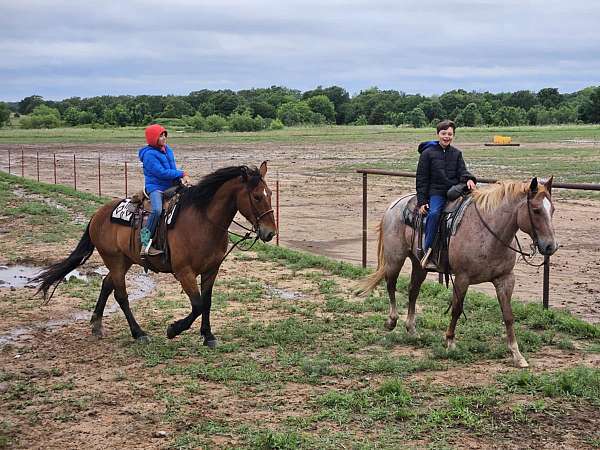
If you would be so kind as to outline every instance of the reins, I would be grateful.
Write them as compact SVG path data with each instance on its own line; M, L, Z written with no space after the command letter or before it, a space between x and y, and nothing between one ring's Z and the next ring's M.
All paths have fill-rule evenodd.
M524 252L516 233L514 237L517 243L518 249L513 247L502 240L489 226L482 216L477 206L476 202L473 202L475 210L481 222L489 233L498 241L511 250L520 255L522 260L527 264L533 267L541 267L545 263L534 264L525 258L532 259L537 253L537 232L534 226L531 211L530 196L528 192L527 197L527 202L528 212L532 233L531 253Z

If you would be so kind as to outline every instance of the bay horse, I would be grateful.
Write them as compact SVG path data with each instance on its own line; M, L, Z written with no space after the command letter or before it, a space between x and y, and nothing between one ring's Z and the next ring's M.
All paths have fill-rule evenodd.
M192 309L189 315L172 323L166 333L168 338L173 338L189 328L198 316L202 315L200 331L206 346L216 347L217 341L211 330L210 317L212 290L220 266L226 254L228 243L228 229L238 211L251 223L258 237L265 242L270 241L277 232L271 201L271 191L265 181L267 166L266 160L259 168L243 166L224 167L203 177L199 183L186 189L181 195L178 216L173 228L168 231L167 239L170 251L170 266L162 263L159 256L149 257L153 265L161 272L173 273L190 299ZM49 288L58 285L68 273L85 262L96 248L109 272L103 280L101 290L91 320L92 334L98 337L104 336L102 324L103 314L108 297L112 292L126 318L133 338L142 342L150 340L147 334L139 325L130 309L124 276L133 264L142 265L138 230L133 237L131 227L110 222L111 212L121 200L116 200L101 207L92 217L78 245L67 258L47 268L34 279L39 285L38 292L42 292L46 299ZM198 290L197 275L201 275L201 291ZM130 239L134 239L135 245L130 245Z
M503 182L473 191L471 203L467 206L456 234L450 239L448 253L450 267L454 277L451 319L445 335L447 349L455 349L455 327L463 309L463 301L469 285L492 281L494 285L506 328L508 347L512 354L514 364L521 368L528 367L528 363L520 353L513 326L514 322L511 301L515 280L513 271L516 261L515 239L517 231L521 230L531 236L533 243L542 255L552 255L558 248L552 221L554 210L551 194L553 177L541 184L535 177L529 182ZM405 326L409 334L415 334L415 307L420 288L427 275L415 254L418 239L413 228L403 222L403 212L404 208L414 208L414 197L392 203L385 212L379 226L378 251L378 270L362 282L363 293L371 292L385 277L390 304L389 315L385 323L385 329L394 330L398 319L395 294L398 275L407 257L411 259L412 267L408 296L408 308Z

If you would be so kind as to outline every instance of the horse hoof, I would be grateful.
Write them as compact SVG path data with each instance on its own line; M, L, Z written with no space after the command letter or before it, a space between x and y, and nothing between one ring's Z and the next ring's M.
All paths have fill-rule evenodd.
M147 335L141 335L136 338L136 342L140 343L141 344L146 344L150 343L151 340L149 336Z
M397 322L397 320L387 319L385 322L384 327L389 331L391 331L395 329Z
M218 343L217 339L213 339L215 338L209 340L207 339L204 340L203 345L208 347L209 348L216 348L218 344Z
M414 325L412 326L408 326L407 324L406 329L407 333L411 336L415 336L416 334L416 329Z
M106 336L105 335L104 329L101 327L95 328L97 327L93 327L92 330L92 335L97 338L100 339L101 339Z
M172 324L167 329L166 334L168 339L172 339L177 336L177 334Z
M514 365L518 368L524 369L529 367L529 365L525 359L520 359L522 360L516 360L514 361Z
M448 340L447 343L447 351L452 351L456 350L456 345L454 341L455 340Z

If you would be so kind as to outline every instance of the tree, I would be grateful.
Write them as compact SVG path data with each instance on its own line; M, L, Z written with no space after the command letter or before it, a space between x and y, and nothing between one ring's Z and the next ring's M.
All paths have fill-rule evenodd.
M510 106L519 107L527 111L537 104L537 100L536 95L530 91L525 90L521 90L510 94L508 98L505 102L505 106Z
M29 116L22 119L20 123L22 128L55 128L61 126L60 114L58 110L42 104L33 109L33 110Z
M323 95L317 95L309 98L306 102L311 110L315 113L321 114L324 116L327 123L333 123L336 117L334 104L332 102L327 96Z
M525 111L521 108L517 108L508 106L503 106L497 110L493 117L493 124L500 126L508 126L523 125L527 124L527 115Z
M191 115L195 112L193 107L183 99L179 97L170 97L167 102L163 111L161 114L161 117L172 118L180 118L187 115Z
M562 98L557 88L545 88L540 90L537 94L537 99L541 105L547 108L555 108L559 106L562 102Z
M8 107L5 102L0 102L0 128L9 123L10 119L10 111Z
M590 93L588 98L583 100L578 109L578 115L584 122L591 123L600 123L600 87L595 87Z
M205 121L205 131L214 132L218 132L223 130L227 125L227 121L224 117L214 114L207 117Z
M482 121L481 113L475 103L469 103L458 115L456 119L457 126L466 127L474 127L480 125Z
M417 107L405 115L405 121L410 124L415 128L421 128L427 126L428 122L427 118L424 113L422 109Z
M313 119L313 112L305 101L298 101L294 102L283 103L277 110L277 117L285 126L290 126L308 123L311 123Z
M74 126L79 124L79 117L81 112L78 108L74 107L70 107L65 110L63 114L63 118L68 125Z
M349 93L344 89L338 86L332 86L324 89L320 86L316 89L311 91L307 91L303 94L302 99L305 100L315 96L324 95L333 103L336 114L336 123L342 125L344 117L343 113L344 105L350 101Z
M32 95L21 100L18 105L18 112L23 115L31 114L36 107L44 103L43 97L38 95Z

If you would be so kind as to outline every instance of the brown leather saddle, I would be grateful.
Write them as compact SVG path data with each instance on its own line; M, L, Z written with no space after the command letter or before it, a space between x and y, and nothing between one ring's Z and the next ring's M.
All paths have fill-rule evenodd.
M448 201L445 206L441 216L435 238L432 247L432 253L426 268L427 271L442 273L447 274L451 274L452 270L449 263L448 250L451 238L457 230L466 208L471 202L471 196L459 196L456 200ZM414 256L420 261L424 256L423 247L426 218L418 212L416 195L408 201L403 211L403 220L405 224L410 226L414 230L411 248Z

